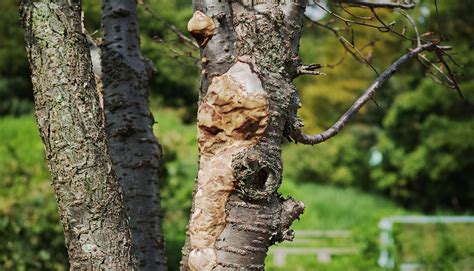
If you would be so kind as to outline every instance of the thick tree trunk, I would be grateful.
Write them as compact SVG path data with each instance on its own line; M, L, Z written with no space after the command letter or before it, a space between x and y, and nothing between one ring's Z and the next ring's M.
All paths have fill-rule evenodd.
M299 64L298 51L304 10L306 1L231 1L209 0L194 0L195 13L187 26L202 48L203 73L198 116L198 138L200 153L200 163L187 235L187 241L183 251L182 270L264 270L264 261L269 247L274 243L293 238L289 226L304 211L303 203L290 199L283 199L277 192L282 180L281 144L295 118L296 111L299 106L299 99L292 80L296 75Z
M63 1L32 1L21 0L20 11L25 31L25 37L32 74L37 120L41 136L45 146L47 160L57 198L61 221L64 229L71 270L134 270L134 261L131 249L132 244L124 208L122 206L122 198L120 186L115 176L107 150L105 129L103 123L103 113L100 107L87 44L81 28L81 12L79 0Z
M148 82L153 70L153 64L144 58L140 51L140 45L136 4L136 0L126 0L118 1L104 0L102 10L104 33L104 43L102 47L102 81L104 93L104 101L108 142L115 171L122 186L124 197L124 203L127 209L134 248L140 270L166 270L166 260L161 223L162 217L158 187L159 169L161 157L161 151L152 129L154 122L153 116L149 110L148 93Z

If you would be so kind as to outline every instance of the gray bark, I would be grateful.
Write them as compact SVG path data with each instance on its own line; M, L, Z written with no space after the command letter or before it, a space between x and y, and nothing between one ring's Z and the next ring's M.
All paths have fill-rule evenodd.
M104 0L102 10L104 33L104 43L102 47L102 84L104 92L104 102L108 142L114 167L123 190L125 207L130 218L129 222L135 254L137 258L139 270L166 270L166 260L162 227L162 215L158 186L161 155L160 147L153 133L154 118L149 110L148 91L148 82L153 70L153 64L143 57L140 50L140 44L137 13L135 0L112 1Z
M37 121L41 137L45 146L47 160L57 198L61 222L63 226L71 270L134 270L134 259L131 249L131 240L124 208L122 206L122 198L120 186L113 171L107 148L104 120L92 71L91 61L86 40L81 28L81 12L79 0L63 1L31 1L23 0L19 2L21 17L25 31L25 38L31 69Z
M280 4L269 1L253 5L244 5L256 1L234 1L194 0L195 14L187 26L202 48L203 72L198 118L198 139L200 151L200 161L186 243L183 249L182 270L263 270L265 258L269 247L274 243L292 239L291 224L304 210L303 203L291 199L283 199L277 192L282 180L281 142L288 133L288 122L292 122L299 106L299 99L292 80L301 64L298 60L299 43L306 1L285 1Z

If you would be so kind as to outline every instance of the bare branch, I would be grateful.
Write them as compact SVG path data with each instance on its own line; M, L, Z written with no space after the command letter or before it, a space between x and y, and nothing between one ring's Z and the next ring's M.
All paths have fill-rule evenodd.
M413 1L409 0L399 0L395 1L389 0L377 0L373 1L367 0L334 0L340 3L348 4L354 6L359 6L373 8L386 8L393 9L397 8L406 9L411 9L415 7L415 3Z
M428 43L420 46L409 52L401 57L396 61L378 77L364 93L338 121L330 128L322 133L314 135L307 135L302 132L301 129L297 129L291 132L290 137L296 141L304 144L313 145L318 144L327 140L336 135L349 121L372 97L379 88L394 75L398 68L409 60L417 56L423 51L433 49L437 49L436 43Z
M320 22L309 20L312 22L317 25L322 27L334 33L334 34L338 39L338 40L345 50L345 51L349 53L359 62L367 64L377 75L378 77L379 73L374 66L370 63L370 59L364 55L361 51L363 49L358 49L354 44L349 41L343 36L339 34L340 30L329 26L330 25L319 23ZM371 45L370 42L368 45L364 46L364 48Z
M414 30L416 35L417 47L420 47L421 45L421 38L419 33L418 28L415 22L409 14L402 10L400 10L399 13L403 16L409 21L412 26Z
M456 90L460 97L464 99L464 97L459 86L454 73L451 69L447 62L444 60L442 51L440 50L436 50L436 53L443 66L447 71L449 80L455 90Z
M189 47L195 49L199 49L199 47L197 43L193 40L180 31L176 26L171 23L170 23L157 13L148 5L146 3L142 2L143 3L140 3L149 14L156 18L164 23L166 27L172 31L174 33L175 33L179 40Z

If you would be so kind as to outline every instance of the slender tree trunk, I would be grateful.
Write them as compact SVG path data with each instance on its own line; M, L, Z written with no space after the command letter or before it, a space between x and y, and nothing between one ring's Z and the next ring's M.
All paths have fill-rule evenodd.
M87 43L81 28L81 9L79 0L61 1L44 1L20 0L21 17L25 30L25 37L32 74L37 121L40 133L45 146L47 160L57 198L61 221L64 229L71 270L134 270L134 258L131 249L132 244L124 208L122 206L122 198L120 186L113 171L107 148L103 114L99 104Z
M292 82L300 65L298 51L303 17L306 1L259 1L264 3L251 5L254 1L231 1L209 0L194 0L195 14L187 26L202 48L202 79L198 117L198 139L200 154L200 161L186 243L183 249L182 270L263 270L265 258L269 247L276 242L292 239L291 224L304 210L303 203L290 199L283 199L277 192L282 180L281 146L283 139L287 136L299 105L299 98Z
M108 142L115 171L122 186L124 197L124 201L130 220L131 235L134 245L134 251L138 261L139 270L166 270L166 260L161 223L162 217L158 185L161 151L153 132L154 118L149 110L148 91L148 81L153 72L153 64L142 56L140 49L140 44L137 13L136 0L124 0L118 1L104 0L102 10L104 33L104 43L102 47L102 81L104 92L104 101Z

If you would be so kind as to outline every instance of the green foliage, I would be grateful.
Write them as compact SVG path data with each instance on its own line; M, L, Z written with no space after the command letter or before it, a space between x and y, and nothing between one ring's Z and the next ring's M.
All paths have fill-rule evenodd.
M395 238L397 246L396 253L397 262L414 263L418 263L424 265L427 270L451 271L464 270L470 270L474 264L474 238L472 232L474 228L472 224L435 224L421 225L405 224L403 225L396 225L395 230Z
M142 4L138 6L142 47L143 54L153 62L157 71L150 83L150 91L151 95L159 97L164 105L169 106L185 108L187 113L182 116L189 120L195 115L198 84L198 49L186 47L178 38L165 24L163 20L159 19L146 10ZM1 0L0 5L2 12L0 19L0 116L9 114L20 115L31 111L33 107L29 67L25 50L23 34L20 24L16 0ZM149 0L144 2L155 12L161 16L167 21L177 26L180 31L187 33L186 28L187 20L192 16L192 5L186 1ZM85 25L88 32L98 39L101 35L101 1L85 0L83 6L85 17Z
M351 185L372 191L383 193L411 207L432 211L438 208L453 208L459 210L474 209L474 185L472 181L474 174L473 157L474 121L472 117L474 110L474 55L472 48L473 3L462 1L439 1L438 13L432 1L421 1L418 8L411 13L419 25L419 30L437 30L454 48L454 57L462 66L463 76L457 76L466 99L460 99L456 93L436 83L424 74L424 67L417 65L405 65L375 97L379 107L369 103L346 128L354 127L316 148L290 147L285 156L289 164L286 175L299 181L312 181L342 185ZM348 54L342 64L330 69L324 69L328 76L299 79L298 84L302 91L303 107L300 113L305 120L307 133L316 133L328 128L345 112L375 76L369 67L357 62ZM347 40L353 40L365 55L373 55L371 62L380 71L401 54L402 49L410 46L409 42L403 41L388 33L381 33L373 29L354 27L354 36L344 33ZM302 40L302 57L306 62L335 63L342 57L343 51L332 33L320 27L310 26ZM402 16L379 12L380 16L387 22L395 21L395 29L400 31L406 22ZM365 11L350 9L357 17L370 15ZM457 73L462 69L445 57ZM380 162L368 163L377 154ZM376 41L374 46L364 47L372 41ZM330 26L341 26L336 22ZM315 47L315 40L321 45ZM414 32L408 32L409 37ZM382 43L378 38L384 38Z
M0 119L0 137L2 141L0 145L0 196L0 254L0 269L5 270L66 270L67 264L67 257L63 239L62 228L59 222L54 194L51 188L47 171L45 166L43 146L41 142L32 115L19 118L11 117Z
M327 74L324 76L298 78L296 83L301 91L302 102L303 106L300 113L306 123L305 130L309 132L319 132L330 127L351 105L367 87L376 76L375 72L367 65L361 62L359 54L355 53L355 57L346 51L334 34L326 29L308 22L302 37L300 55L305 63L321 63L323 67L322 71ZM361 48L360 53L369 58L376 69L380 71L399 55L402 45L397 38L392 35L369 28L354 26L354 37L349 30L341 32L345 38L347 45L352 40L357 48ZM368 11L355 8L350 10L355 16L371 16ZM379 15L388 21L397 17L386 11L379 11ZM368 109L364 108L357 119L367 118ZM344 28L344 24L335 20L329 26ZM322 22L330 21L332 16L326 15ZM334 10L338 10L335 6Z
M179 262L181 258L180 251L184 243L185 237L185 231L191 206L192 196L192 191L194 184L194 180L197 174L197 169L198 151L196 143L196 126L184 125L178 116L177 112L172 110L161 110L153 115L159 116L158 124L154 126L155 130L155 134L159 137L164 155L162 180L161 181L161 193L162 207L164 211L164 220L163 227L166 243L169 270L179 270Z
M381 190L388 191L390 195L412 205L416 205L426 209L434 208L438 206L450 206L462 209L472 209L474 200L474 186L471 181L474 177L474 122L472 118L472 107L474 100L473 91L466 91L466 100L461 100L456 96L430 81L425 80L419 88L412 92L408 92L398 96L384 119L384 128L380 134L377 147L382 153L384 158L382 164L373 170L372 176Z
M363 188L370 188L372 184L369 179L370 171L368 166L370 157L369 149L371 148L377 132L372 127L363 125L353 125L326 144L322 144L314 146L304 146L291 144L284 149L283 156L286 167L284 171L285 177L300 182L316 182L341 185L344 186L355 186Z
M2 15L0 18L0 116L8 114L17 115L28 112L32 109L32 100L31 85L29 75L29 70L24 46L23 33L20 26L19 17L16 0L2 0L0 3L0 10L2 10Z
M458 1L447 2L439 1L438 17L434 6L430 5L430 15L425 23L432 29L440 29L444 38L450 40L456 51L463 53L455 55L456 60L463 65L462 70L463 76L458 77L465 98L461 99L457 94L427 78L418 77L414 81L414 86L409 90L403 90L406 86L396 86L401 94L396 96L382 123L382 127L377 146L384 158L382 163L372 171L371 175L378 188L404 203L428 210L444 207L471 211L474 207L474 185L471 181L474 177L474 121L472 117L474 112L474 53L472 53L472 39L467 38L473 34L471 26L473 22L471 12L474 6L472 2Z
M152 60L158 73L152 78L150 86L152 94L162 98L162 104L168 106L179 107L186 110L183 116L185 120L189 121L194 120L195 113L197 109L196 105L199 76L198 78L199 53L197 49L188 47L166 26L164 21L154 16L146 10L144 6L139 6L139 10L140 28L143 54ZM186 28L187 22L192 15L192 6L189 1L148 0L144 2L156 13L168 22L173 24L183 33L188 33Z

